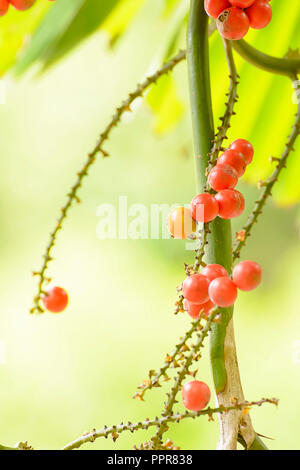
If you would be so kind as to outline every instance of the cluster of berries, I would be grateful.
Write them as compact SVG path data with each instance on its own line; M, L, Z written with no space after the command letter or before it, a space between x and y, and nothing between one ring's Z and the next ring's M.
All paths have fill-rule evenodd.
M238 40L244 37L247 33L250 27L254 29L261 29L266 27L270 22L272 18L272 6L269 4L270 0L205 0L205 9L208 15L217 19L217 26L220 33L224 38L232 40Z
M218 159L216 165L209 173L208 180L210 187L218 194L203 193L194 197L191 203L190 209L183 207L178 207L171 211L168 217L168 227L171 237L181 239L185 239L191 236L196 230L196 221L204 223L212 221L218 216L224 219L231 219L241 215L245 206L245 201L243 195L238 191L234 189L239 179L244 173L247 167L252 161L254 153L253 146L247 140L241 139L237 139L231 145Z
M0 0L0 16L2 16L6 14L9 8L10 4L18 10L23 11L27 10L28 9L33 6L36 2L36 0ZM56 1L54 0L48 0L51 1Z
M49 312L54 313L60 313L64 310L65 310L68 304L68 294L63 288L55 286L50 288L49 288L47 292L43 295L42 299L45 307Z
M224 308L232 306L237 298L237 289L244 291L250 291L256 288L260 284L262 276L262 269L258 263L251 261L243 261L236 265L230 278L225 268L218 264L214 264L208 265L202 269L200 274L196 273L187 277L183 283L182 289L184 298L184 305L185 309L191 317L195 319L199 318L201 313L208 314L216 306Z

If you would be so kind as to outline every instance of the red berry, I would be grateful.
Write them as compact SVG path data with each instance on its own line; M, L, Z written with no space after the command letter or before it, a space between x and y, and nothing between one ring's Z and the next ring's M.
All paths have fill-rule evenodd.
M23 11L28 9L37 1L35 0L10 0L10 3L18 10L19 10Z
M190 316L195 319L199 318L201 313L203 313L206 315L210 314L209 313L215 305L209 300L203 304L197 304L190 302L189 301L185 299L184 301L184 305L185 309Z
M246 160L241 152L238 151L233 149L228 149L218 158L217 162L218 166L220 164L224 164L228 165L232 167L237 171L238 175L238 177L241 177L245 172L247 164Z
M255 1L256 0L228 0L232 6L239 7L237 8L242 8L242 9L250 7Z
M209 387L205 383L200 381L195 380L186 383L183 387L182 392L182 398L184 406L189 410L194 411L199 411L205 408L210 401L211 393Z
M198 195L194 197L191 203L191 212L193 219L194 219L200 222L209 222L213 220L217 217L219 210L218 204L214 196L208 193L204 193Z
M53 313L59 313L63 311L67 306L68 302L68 295L66 291L62 288L60 287L54 287L50 289L49 289L47 293L47 295L44 295L43 300L44 305L47 310Z
M218 164L211 170L209 174L208 181L212 189L219 191L225 189L231 189L235 187L238 181L238 175L236 170L232 167L228 165L222 164Z
M168 229L172 237L178 239L185 239L189 237L196 229L196 222L192 218L189 209L182 207L178 207L173 209L169 215L167 221Z
M6 14L8 10L9 6L9 1L7 0L0 0L0 16L2 16Z
M185 279L183 283L183 296L189 301L193 303L202 304L209 300L208 291L209 283L209 279L201 274L193 274Z
M246 291L250 291L256 288L260 284L262 276L262 270L259 264L255 262L251 261L243 261L236 265L233 271L233 281L240 290Z
M205 10L208 15L216 19L223 11L229 7L230 7L230 4L228 0L205 0L204 5Z
M248 141L244 139L237 139L231 144L230 149L233 149L243 154L244 158L246 159L247 165L251 163L253 158L254 153L254 149L251 143Z
M228 274L225 268L222 266L218 264L211 264L209 265L208 265L202 269L201 274L208 278L211 281L219 277L224 277L228 276Z
M241 8L232 7L223 11L219 16L217 20L217 27L219 32L224 38L232 40L238 40L244 37L247 33L249 29L250 23L247 15Z
M239 191L235 190L227 189L229 190L223 190L219 192L215 196L219 204L219 217L226 219L230 219L238 217L242 214L245 206L245 201L243 195Z
M266 27L270 22L272 18L272 8L270 4L269 4L267 0L256 0L254 4L248 8L247 7L246 13L249 19L250 26L255 29L261 29Z
M233 305L237 297L237 288L233 281L228 277L219 277L214 280L210 283L209 290L209 296L212 302L220 307L225 308Z

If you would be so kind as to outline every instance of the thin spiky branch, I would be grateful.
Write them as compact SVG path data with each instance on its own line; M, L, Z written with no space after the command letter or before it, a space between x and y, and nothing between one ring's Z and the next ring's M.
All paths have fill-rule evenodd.
M195 419L201 416L207 416L211 419L215 414L224 413L237 409L241 410L245 410L246 413L252 406L261 406L266 403L278 405L278 401L276 398L268 399L262 398L261 400L257 401L238 403L234 403L230 406L225 407L223 406L214 409L208 408L199 412L186 412L182 414L179 413L162 417L156 417L152 420L148 419L142 422L133 423L129 422L125 424L123 423L109 427L105 427L98 431L94 429L91 433L87 433L75 440L65 446L62 450L73 450L78 448L87 443L92 443L97 439L101 437L108 438L111 434L113 441L116 441L121 433L125 431L129 431L132 433L139 430L146 430L154 426L164 426L169 423L176 422L178 423L187 418Z
M162 416L172 415L174 406L177 402L176 398L179 391L181 387L182 383L189 371L190 366L195 362L199 360L201 356L199 353L200 349L204 346L204 340L208 335L214 322L215 322L220 315L220 309L216 306L210 313L208 317L205 325L201 331L197 335L197 340L178 372L173 385L170 391L167 395L167 400L165 403L164 410ZM167 430L167 426L163 424L159 426L159 427L155 436L152 438L154 447L156 449L160 447L163 435Z
M288 158L294 149L295 143L300 133L300 99L299 94L300 88L300 84L296 76L293 82L293 84L298 100L298 109L291 133L286 144L284 151L280 159L274 159L277 163L276 167L272 174L265 182L261 182L260 185L262 189L260 196L256 202L247 222L241 231L237 235L237 236L233 251L233 259L235 260L240 257L240 251L246 243L247 239L251 234L251 231L254 225L257 221L268 198L272 194L272 190L279 177L281 172L286 166Z
M88 155L88 157L83 167L77 174L77 180L67 195L67 199L65 204L61 210L61 214L57 221L56 225L50 236L49 242L43 257L44 259L41 270L33 274L39 277L37 294L34 300L34 305L30 312L33 313L43 313L44 311L41 302L41 298L44 293L45 285L52 280L47 275L49 264L52 260L52 251L55 245L57 235L69 213L74 201L80 202L78 197L78 193L82 185L84 179L88 174L90 168L96 160L97 155L102 154L103 158L110 156L104 148L104 144L108 140L112 130L119 124L124 113L131 110L130 107L135 100L143 95L146 90L152 85L156 83L159 78L174 69L174 67L185 59L186 55L185 51L181 51L168 62L163 65L163 67L153 74L145 79L142 83L138 84L136 90L129 94L128 98L117 109L106 128L101 134L93 150Z
M224 140L228 139L227 133L231 126L230 124L232 116L236 114L234 111L234 107L238 99L237 88L239 81L239 74L238 76L233 56L232 47L230 41L223 38L224 48L229 70L229 78L230 82L229 86L229 90L227 94L227 101L225 104L225 111L224 115L220 119L222 124L217 128L218 132L216 133L215 138L212 149L209 155L209 160L208 171L214 166L221 150Z
M164 365L160 368L158 372L151 370L149 372L149 379L144 380L144 382L138 387L138 391L134 393L134 397L140 400L144 400L144 396L147 390L149 390L155 387L160 387L160 379L163 377L166 382L170 379L167 374L167 370L171 367L178 367L177 361L179 356L189 349L187 345L188 341L192 336L194 332L198 329L201 323L202 318L200 318L193 322L191 327L179 341L171 355L167 354Z

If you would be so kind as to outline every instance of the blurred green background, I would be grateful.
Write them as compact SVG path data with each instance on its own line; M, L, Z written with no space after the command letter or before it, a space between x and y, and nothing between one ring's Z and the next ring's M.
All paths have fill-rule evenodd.
M24 43L49 9L49 2L41 0L27 13L12 12L0 20L0 47L7 104L0 105L1 201L0 341L2 354L0 366L0 442L9 446L20 440L27 440L37 449L58 449L86 431L128 420L135 421L160 414L167 386L148 392L144 403L132 399L136 387L147 375L147 370L159 368L179 337L189 326L189 317L172 315L176 284L182 282L184 261L191 262L193 254L185 250L184 242L172 240L123 240L101 241L96 237L97 207L104 202L116 204L120 195L128 196L129 203L188 203L194 195L193 155L187 84L186 63L176 67L173 81L167 80L143 102L138 102L133 114L127 115L106 146L112 157L108 159L99 158L81 192L83 204L74 208L59 236L51 271L55 284L66 287L70 296L70 305L64 314L35 316L28 314L37 285L30 272L39 268L48 237L75 176L115 108L145 75L154 69L170 51L184 46L185 29L177 27L186 13L187 2L155 0L131 2L134 13L120 41L116 20L82 40L61 60L40 74L38 62L17 80L10 68L27 53ZM274 396L280 399L279 409L267 405L252 411L255 430L275 439L267 442L271 449L299 449L300 369L299 263L300 259L299 231L300 163L299 142L286 170L251 237L241 257L258 261L264 268L264 282L256 292L239 294L235 312L236 337L243 386L248 400ZM255 160L239 187L247 199L245 214L233 223L233 232L240 229L258 193L255 183L270 174L269 156L282 153L295 111L291 84L285 77L274 77L251 67L236 56L241 79L237 115L233 120L229 138L249 138L255 146ZM288 11L284 2L273 0L274 17L270 26L262 31L248 33L248 42L271 54L281 55L300 44L300 6L297 0L290 0ZM218 438L217 422L209 423L205 418L170 426L169 437L182 449L215 449ZM211 39L211 65L215 121L222 114L228 79L221 39L215 34ZM127 449L151 437L151 431L133 434L123 433L114 445L111 440L99 440L84 449ZM206 351L199 365L198 378L212 385ZM18 45L8 39L7 30Z

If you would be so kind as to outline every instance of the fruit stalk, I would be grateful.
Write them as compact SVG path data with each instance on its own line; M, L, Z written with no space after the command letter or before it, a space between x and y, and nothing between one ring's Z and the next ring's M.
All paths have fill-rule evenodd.
M204 0L191 0L187 43L187 53L191 106L194 140L196 187L198 193L204 192L207 180L206 171L209 162L209 156L212 149L214 138L214 130L209 66L208 31L208 18L204 10ZM222 309L222 319L220 323L213 325L210 337L210 359L217 405L227 406L232 402L232 398L244 401L244 397L241 384L237 359L232 318L233 308ZM210 225L210 233L208 237L208 244L206 249L205 260L208 264L221 264L230 273L232 269L232 244L231 225L229 220L217 218ZM255 439L255 435L249 415L242 417L240 410L235 410L219 417L220 437L218 449L227 450L237 449L238 434L242 436L247 448L251 446Z

